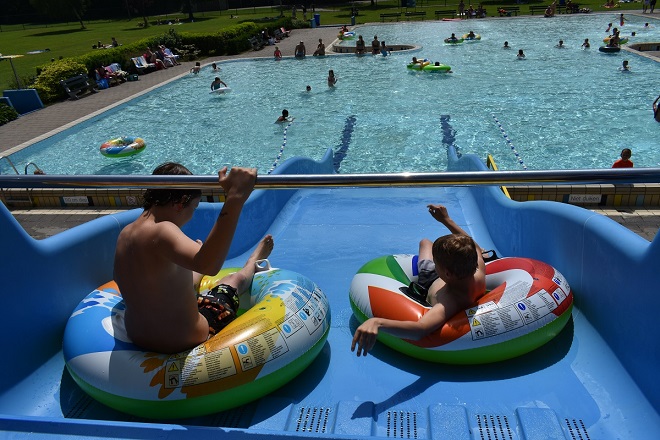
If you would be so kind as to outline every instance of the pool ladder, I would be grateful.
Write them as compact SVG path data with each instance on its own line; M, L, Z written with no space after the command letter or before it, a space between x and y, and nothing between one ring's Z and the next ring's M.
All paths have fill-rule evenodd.
M27 189L24 191L15 191L17 190L6 191L5 188L0 188L0 192L2 193L2 198L6 204L17 205L29 205L30 207L34 207L34 202L31 193L31 189ZM35 168L34 174L44 174L37 164L32 162L26 164L23 174L27 175L30 166L34 166ZM6 160L17 175L21 174L9 157L2 155L0 158Z

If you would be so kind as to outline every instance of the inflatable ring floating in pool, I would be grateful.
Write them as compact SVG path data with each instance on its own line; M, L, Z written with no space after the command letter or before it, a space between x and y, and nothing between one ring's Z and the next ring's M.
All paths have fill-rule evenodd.
M209 92L211 94L225 94L231 92L232 89L228 87L221 87L214 89Z
M188 351L170 355L144 351L128 340L123 321L125 306L115 283L111 282L99 287L82 300L70 317L64 333L63 352L67 368L80 387L99 402L121 411L147 418L182 418L219 412L258 399L282 386L300 373L314 360L324 345L330 326L330 312L327 298L317 285L306 277L288 270L272 269L254 275L247 310L212 338ZM204 277L200 290L208 289L218 284L217 280L238 269L225 269L214 277ZM241 298L241 309L245 298Z
M454 316L440 329L418 341L403 340L381 331L378 336L379 340L390 347L416 358L436 362L456 364L473 364L493 362L516 357L540 347L558 334L570 318L573 304L573 295L569 285L561 273L546 263L526 258L502 258L486 264L486 283L487 293L474 306ZM431 307L423 305L409 296L409 285L417 279L417 255L392 255L375 259L365 264L353 278L350 289L350 300L353 311L360 322L375 316L391 319L418 321Z
M481 38L480 34L475 34L474 37L470 37L469 34L464 34L462 37L464 41L477 41L481 40Z
M416 70L424 70L422 69L430 64L430 63L431 62L426 59L422 60L420 60L419 59L417 63L410 63L406 65L407 69Z
M101 154L107 157L124 157L137 154L143 151L146 147L146 143L142 138L125 136L107 141L101 145L100 150Z
M620 51L621 49L620 47L616 46L617 47L604 46L600 46L599 49L600 52L607 53L616 53Z
M623 37L619 39L619 44L624 44L628 43L629 39L627 37ZM609 37L604 38L603 41L605 44L609 44L611 37L607 36Z
M444 38L444 43L449 44L460 44L464 42L463 38L455 38L457 39L446 38L445 40Z
M441 64L435 65L434 63L433 65L429 64L429 65L424 66L422 70L424 71L435 72L447 72L451 71L451 67L447 65Z

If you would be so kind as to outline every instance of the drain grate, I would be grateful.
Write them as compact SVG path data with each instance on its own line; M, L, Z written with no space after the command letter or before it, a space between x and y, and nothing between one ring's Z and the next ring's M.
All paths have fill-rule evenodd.
M327 433L327 426L330 413L330 408L309 408L301 407L296 425L296 432L302 432Z
M89 396L83 393L82 393L77 396L78 397L73 404L69 407L64 415L65 418L69 418L78 419L85 418L85 415L88 409L95 401Z
M387 437L396 438L407 438L418 439L418 426L417 413L415 412L399 411L387 411Z
M246 406L242 406L231 410L224 411L216 414L212 419L211 426L230 428L238 428L243 427L241 423L247 411Z
M502 415L476 415L480 438L484 440L513 440L513 434L510 427L509 422L507 417Z
M590 440L590 437L584 424L583 420L579 419L580 420L572 419L565 419L565 422L572 439L577 440Z

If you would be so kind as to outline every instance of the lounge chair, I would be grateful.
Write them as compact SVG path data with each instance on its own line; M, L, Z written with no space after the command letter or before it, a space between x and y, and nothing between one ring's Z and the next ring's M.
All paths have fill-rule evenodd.
M153 70L156 70L156 65L152 63L147 63L143 56L142 56L132 58L131 59L138 73L141 74L147 73Z
M285 38L286 37L290 36L290 31L285 29L284 27L281 27L280 30L283 34Z

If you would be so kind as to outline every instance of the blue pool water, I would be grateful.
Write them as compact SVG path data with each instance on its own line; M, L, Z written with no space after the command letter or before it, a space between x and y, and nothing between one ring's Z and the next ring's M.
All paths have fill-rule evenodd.
M625 51L612 55L598 52L608 22L617 22L617 14L589 14L552 19L530 18L460 22L430 22L364 26L357 29L369 43L375 34L389 44L416 44L422 49L381 57L329 56L321 59L243 60L223 63L220 77L232 87L232 93L222 96L208 94L209 86L215 74L206 67L199 76L187 75L153 92L13 155L12 160L21 168L31 160L50 174L100 174L147 173L164 160L183 161L195 174L210 174L223 164L254 166L266 174L278 157L306 156L319 160L327 148L341 150L340 172L375 172L434 171L446 169L446 151L440 117L447 114L456 147L483 158L492 153L501 169L552 169L609 168L623 147L632 148L635 166L658 167L658 124L653 120L651 106L658 92L654 86L660 79L660 64ZM99 153L99 146L108 139L123 135L144 137L148 146L144 153L127 159L108 159ZM638 34L630 42L660 41L660 25L655 20L630 15L621 35ZM453 75L409 71L404 67L413 55L452 65ZM441 41L453 32L459 36L471 30L483 36L480 42L449 46ZM295 119L284 137L283 126L273 123L285 107ZM334 90L326 85L327 70L333 69L339 80ZM633 72L625 73L617 70L624 59L629 60ZM588 51L579 48L586 37L593 45ZM517 50L523 48L528 58L516 60ZM560 38L568 48L554 48ZM653 23L651 29L643 29L645 20ZM506 39L513 49L501 49ZM312 93L304 92L306 85L312 85Z

